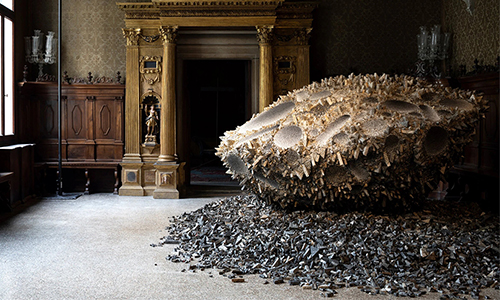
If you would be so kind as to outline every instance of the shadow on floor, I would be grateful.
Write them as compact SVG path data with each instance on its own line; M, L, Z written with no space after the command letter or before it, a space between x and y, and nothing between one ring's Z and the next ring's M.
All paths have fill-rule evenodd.
M218 197L228 197L244 193L239 185L193 185L188 186L186 193L185 198L197 198Z

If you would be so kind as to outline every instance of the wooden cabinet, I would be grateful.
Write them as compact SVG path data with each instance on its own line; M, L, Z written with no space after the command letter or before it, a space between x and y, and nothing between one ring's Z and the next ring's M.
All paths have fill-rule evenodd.
M499 113L499 72L490 73L458 78L458 84L461 89L470 90L475 90L483 95L488 102L489 109L485 114L485 118L480 121L476 128L476 134L472 143L465 147L463 161L459 164L454 166L451 172L458 175L456 186L460 189L461 197L466 197L474 201L479 200L483 201L487 206L497 209L499 204Z
M476 133L473 143L466 147L465 151L464 162L456 168L472 171L489 176L494 176L498 178L499 166L499 73L491 73L467 77L463 77L458 79L461 89L470 90L475 90L483 94L483 96L488 102L489 109L485 114L485 118L481 120L476 129Z
M108 162L121 162L123 156L124 118L123 112L124 86L120 84L74 84L62 86L62 157L63 161ZM32 139L37 144L36 148L37 160L50 162L58 160L58 123L57 85L53 83L35 83L30 82L20 84L20 96L29 101L32 111L29 121L32 125Z
M84 175L88 176L88 168L99 168L106 169L113 168L117 171L124 154L124 104L125 86L121 84L63 84L61 100L61 139L63 168L79 168L87 170ZM35 143L35 161L44 163L50 167L56 167L58 160L58 117L57 84L45 82L26 82L19 85L20 107L29 109L22 121L21 130L24 138ZM88 191L88 183L85 190Z

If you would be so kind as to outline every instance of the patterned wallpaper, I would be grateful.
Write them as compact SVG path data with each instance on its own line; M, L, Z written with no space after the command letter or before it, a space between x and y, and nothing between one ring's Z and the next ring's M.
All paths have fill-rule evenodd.
M360 73L394 73L399 74L405 72L412 67L417 59L417 48L416 37L420 26L429 26L441 23L441 1L431 0L408 1L366 0L349 0L343 1L321 0L319 7L315 10L311 43L311 80L318 80L324 77L341 74Z
M402 73L413 67L417 57L416 37L420 26L430 26L441 23L444 7L445 25L453 34L452 64L471 64L475 56L486 63L493 63L499 52L499 7L498 0L476 0L476 9L473 16L468 15L462 0L431 0L409 1L365 0L319 0L319 7L315 10L311 42L311 81L334 75L354 73ZM124 25L124 14L116 5L117 0L64 0L63 5L63 19L62 70L67 72L72 77L86 77L89 71L95 76L115 77L117 71L125 75L125 40L122 36L121 29ZM57 0L32 0L33 16L33 27L44 31L57 30ZM120 2L149 2L146 0L124 0ZM53 65L51 73L55 75L55 69Z
M62 72L67 71L70 77L87 77L89 71L96 77L115 77L118 70L124 77L126 56L125 47L125 40L122 35L121 29L124 25L124 13L116 5L116 0L64 0L62 8L62 43L61 48ZM38 0L33 2L34 20L33 28L41 29L44 33L50 30L57 31L57 0ZM57 71L52 66L52 75ZM123 1L127 2L140 2L138 1Z
M496 64L496 59L500 54L500 2L497 0L476 0L474 10L472 16L467 12L465 3L462 1L448 1L444 1L444 8L446 12L445 21L445 26L446 30L452 33L451 61L451 65L454 70L458 70L458 66L463 65L467 65L467 71L471 71L475 59L478 59L480 65L492 65Z

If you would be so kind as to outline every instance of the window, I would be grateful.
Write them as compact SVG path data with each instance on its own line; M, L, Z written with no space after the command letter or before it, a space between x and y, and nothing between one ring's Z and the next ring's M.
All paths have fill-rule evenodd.
M8 9L12 11L14 10L13 7L13 0L0 0L0 4L4 6Z
M13 136L15 131L14 124L15 121L14 116L14 23L13 0L0 0L0 82L0 136Z

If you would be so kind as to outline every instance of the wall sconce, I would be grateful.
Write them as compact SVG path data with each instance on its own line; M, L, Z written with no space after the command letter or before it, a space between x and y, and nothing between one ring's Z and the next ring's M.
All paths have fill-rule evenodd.
M448 56L448 51L451 34L449 33L441 33L441 25L434 25L431 29L430 34L427 30L425 26L420 27L420 32L417 36L418 48L418 54L419 62L417 62L417 76L419 77L432 76L438 78L442 76L435 65L435 60L445 60ZM425 62L427 61L427 68Z
M25 44L26 60L30 63L38 64L39 68L38 79L41 79L43 76L43 64L52 64L56 62L57 50L57 40L54 36L54 32L50 31L46 37L45 50L43 41L44 39L44 34L39 30L34 30L34 36L29 37L25 37Z

